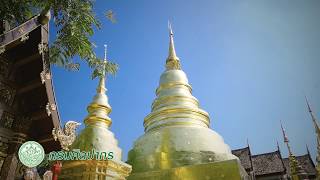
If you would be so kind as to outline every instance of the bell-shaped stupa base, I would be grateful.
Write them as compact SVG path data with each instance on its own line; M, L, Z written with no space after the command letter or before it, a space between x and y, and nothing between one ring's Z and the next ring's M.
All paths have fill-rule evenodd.
M238 158L231 153L229 146L225 144L221 136L217 133L209 128L196 126L185 126L173 126L152 130L141 136L135 143L133 149L129 152L128 161L127 163L133 165L132 174L134 178L137 174L143 174L149 172L159 172L163 171L167 172L169 169L182 168L186 166L195 165L210 164L214 162L221 162L230 160L234 160L238 161Z

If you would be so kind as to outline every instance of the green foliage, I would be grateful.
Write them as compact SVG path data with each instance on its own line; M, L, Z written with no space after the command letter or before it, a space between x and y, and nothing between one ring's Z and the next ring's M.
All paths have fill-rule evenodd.
M118 65L115 63L107 61L105 61L101 59L96 59L92 65L92 69L93 67L94 69L92 76L92 80L93 79L97 77L101 77L104 76L105 71L108 74L115 75L118 69Z
M114 12L112 10L108 10L105 15L106 15L107 19L109 19L112 23L116 23L116 20L114 16L115 16Z
M78 56L87 62L90 67L95 69L92 77L97 77L101 75L101 62L96 56L93 49L96 46L90 42L90 38L94 33L94 28L100 29L100 23L95 16L93 9L93 1L91 0L30 0L19 1L13 0L5 0L1 2L0 11L0 16L4 20L6 20L12 24L16 25L22 23L31 17L41 12L46 12L49 10L52 12L53 18L57 31L57 35L55 41L50 44L50 62L57 65L65 67L68 71L70 67L75 67L74 64L80 64L72 62L73 57ZM114 63L108 62L105 69L107 73L115 74L119 66Z
M36 13L39 13L39 2L37 2L33 0L17 1L15 0L3 0L1 1L0 10L0 18L3 20L8 20L9 23L10 21L12 25L17 25L22 23L31 17Z

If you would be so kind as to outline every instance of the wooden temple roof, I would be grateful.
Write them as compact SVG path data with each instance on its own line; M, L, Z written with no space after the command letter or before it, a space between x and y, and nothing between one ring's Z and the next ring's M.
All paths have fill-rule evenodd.
M232 149L232 154L233 154L238 157L242 165L245 169L245 170L249 171L247 170L252 170L252 167L251 154L249 146L244 148L233 150Z
M279 174L277 175L282 175L286 174L290 176L290 169L289 162L288 158L281 158L281 154L279 149L273 152L255 155L251 155L250 147L248 147L232 150L232 154L238 157L242 165L246 170L248 172L252 171L255 176L260 176L265 177L274 175ZM309 150L308 153L300 156L296 156L296 158L299 163L308 175L308 177L312 178L316 177L317 172L313 161L310 155Z
M261 176L269 174L285 174L286 170L283 163L280 152L278 151L268 153L260 154L252 156L252 160L254 172L256 176Z
M52 128L60 126L60 120L54 92L48 54L48 33L49 24L41 25L38 21L37 15L24 23L0 35L0 101L5 102L9 106L0 105L0 115L6 113L11 114L14 120L4 128L13 132L27 128L27 140L33 140L42 144L46 152L60 149L59 143L53 140L52 134ZM21 120L23 119L30 119L28 120ZM6 123L4 120L2 123Z

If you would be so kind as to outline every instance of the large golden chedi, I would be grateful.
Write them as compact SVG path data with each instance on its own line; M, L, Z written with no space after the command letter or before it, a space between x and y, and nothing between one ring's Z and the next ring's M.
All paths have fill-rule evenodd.
M156 91L157 96L152 105L152 112L144 118L145 134L140 137L135 141L133 149L128 153L128 163L132 165L133 169L129 179L209 179L215 179L223 177L226 179L239 179L241 172L245 174L239 162L238 158L231 154L231 150L218 133L209 128L210 121L209 114L200 108L198 100L192 95L192 87L189 85L187 75L181 70L180 61L175 52L172 29L170 27L170 32L169 55L166 61L166 69L161 76L159 86ZM231 177L225 174L233 174ZM215 163L223 161L225 163Z

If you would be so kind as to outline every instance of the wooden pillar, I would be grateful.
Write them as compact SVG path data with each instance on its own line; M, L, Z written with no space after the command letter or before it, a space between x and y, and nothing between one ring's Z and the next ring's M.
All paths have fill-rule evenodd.
M18 155L17 153L21 145L25 140L26 139L26 135L21 133L14 133L12 140L9 142L8 155L5 160L2 167L0 177L1 180L14 180L15 178L15 174L18 163L19 162Z
M9 141L8 155L5 160L3 166L1 170L0 179L3 180L14 180L15 178L15 174L17 166L19 161L18 154L17 154L20 147L25 141L26 140L28 131L32 121L32 119L28 117L24 116L18 116L16 117L12 127L15 132L10 142Z

